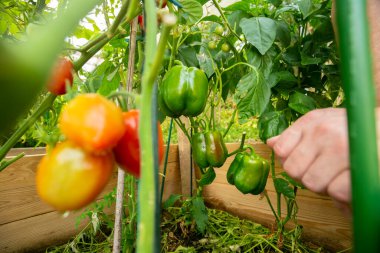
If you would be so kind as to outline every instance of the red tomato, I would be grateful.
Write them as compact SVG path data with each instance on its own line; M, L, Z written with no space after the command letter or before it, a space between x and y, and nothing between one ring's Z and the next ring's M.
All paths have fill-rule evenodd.
M125 130L122 113L121 109L112 102L100 95L95 93L91 94L83 94L79 95L68 103L62 110L59 120L59 126L64 135L70 140L89 151L101 153L112 149L123 135Z
M72 142L67 141L59 144L41 160L37 169L36 179L37 191L41 199L59 211L74 210L81 208L93 201L104 188L109 180L114 167L114 159L112 153L107 153L103 155L98 155L87 152Z
M73 64L69 59L65 58L60 58L56 64L55 66L52 74L47 85L47 89L52 93L56 95L61 95L66 93L66 83L71 86L72 86L73 82Z
M127 172L133 175L138 178L140 177L140 149L138 132L139 112L138 110L132 110L123 113L125 128L126 126L126 130L123 137L122 137L113 151L115 156L116 162ZM164 153L164 144L162 132L160 124L158 122L158 140L159 162L161 163Z

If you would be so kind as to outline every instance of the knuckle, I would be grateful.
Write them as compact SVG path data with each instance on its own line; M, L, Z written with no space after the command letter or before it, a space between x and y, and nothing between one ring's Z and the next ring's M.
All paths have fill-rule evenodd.
M290 157L290 158L286 160L283 166L284 170L287 172L289 176L297 180L301 180L302 177L304 173L304 171L302 167L299 162L292 157Z
M319 180L319 178L314 176L310 173L306 173L303 177L301 182L306 188L314 192L321 194L326 193L326 189L327 187L324 183Z

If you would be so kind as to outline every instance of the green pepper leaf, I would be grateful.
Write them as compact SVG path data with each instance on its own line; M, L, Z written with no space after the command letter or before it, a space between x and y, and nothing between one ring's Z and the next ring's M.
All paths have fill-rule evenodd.
M181 199L182 195L178 194L171 194L167 200L163 203L163 207L164 209L168 209L169 207L173 207L176 202Z
M242 77L239 82L237 86L234 99L238 105L239 117L239 122L243 122L253 116L259 116L265 109L270 99L271 92L270 88L259 71L251 71L250 73Z
M196 197L192 199L191 214L193 219L195 220L197 226L197 230L203 234L205 231L208 221L208 213L202 197Z
M209 167L206 172L207 173L204 173L198 183L200 187L201 186L208 185L212 183L216 177L216 175L215 171L213 167Z
M284 113L279 111L269 111L271 112L266 112L261 115L258 122L259 136L261 140L265 142L270 138L276 136L280 134L288 127L288 123L287 121Z
M245 18L240 21L240 26L248 42L257 48L262 55L263 55L269 50L273 43L276 37L276 30L277 26L275 21L269 18L263 17L256 17L248 19Z
M292 178L285 172L283 172L279 174L292 185L302 189L305 189L305 187L300 183L296 181Z
M305 114L310 111L316 109L317 106L315 100L311 97L306 95L299 92L294 92L290 97L288 106L295 111L301 114Z
M277 192L282 194L287 197L291 199L294 199L295 197L294 189L289 185L289 182L282 178L276 178L275 180L274 178L274 183L276 191Z

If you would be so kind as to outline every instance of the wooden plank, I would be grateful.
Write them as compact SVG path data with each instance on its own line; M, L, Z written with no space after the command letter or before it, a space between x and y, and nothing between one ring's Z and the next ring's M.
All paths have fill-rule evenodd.
M34 252L55 245L60 245L66 243L71 238L80 232L85 227L88 222L86 221L82 222L76 227L77 218L81 213L80 211L72 213L67 217L64 217L62 213L53 211L6 224L1 226L0 227L0 249L2 253L13 252ZM112 214L113 208L105 209L105 213Z
M75 219L73 214L66 219L62 219L62 215L55 211L39 199L35 189L35 171L38 163L43 155L36 155L33 150L31 155L27 155L0 173L0 252L14 252L30 250L56 244L65 241L78 232L74 226ZM178 159L178 145L170 145L167 170L163 200L165 200L172 194L181 194L181 186L180 173ZM116 186L117 178L117 171L115 170L110 181L98 199L102 199L103 195L110 192ZM113 209L108 211L113 214ZM161 165L161 173L163 169L163 165ZM17 154L18 150L13 152Z
M176 126L178 139L179 158L180 172L181 177L182 195L185 196L191 196L195 193L196 189L196 178L194 170L194 166L192 166L191 151L191 146L189 140L180 128L180 127ZM187 130L190 125L189 119L183 116L180 118L185 125Z
M307 190L299 190L297 194L297 201L299 209L298 216L298 224L304 227L303 233L304 237L320 243L333 250L339 250L351 247L352 240L351 221L343 216L341 212L334 205L332 201L329 197L315 194ZM254 195L245 195L241 193L233 186L228 184L226 178L226 174L229 166L234 157L229 157L224 166L215 170L217 175L215 180L211 185L204 187L204 197L207 204L211 207L227 211L240 217L252 220L270 227L274 226L274 217L266 200ZM253 143L256 153L268 159L270 158L271 150L265 145L261 143ZM266 189L273 205L277 209L275 188L272 181L269 178ZM238 144L227 145L229 152L239 147ZM278 161L276 163L276 173L281 172L282 170ZM286 214L285 204L283 200L282 209L282 213Z

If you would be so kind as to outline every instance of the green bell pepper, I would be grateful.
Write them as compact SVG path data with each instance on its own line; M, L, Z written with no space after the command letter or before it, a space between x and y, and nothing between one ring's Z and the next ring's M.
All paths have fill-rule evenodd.
M167 116L175 118L182 116L181 115L193 117L197 116L204 111L208 94L208 79L203 71L194 67L189 67L178 65L170 69L164 76L162 83L159 87L158 96L159 109Z
M268 161L256 154L252 150L251 154L245 153L247 152L238 153L235 157L228 170L227 175L227 180L230 184L235 185L237 189L241 192L245 194L250 193L256 195L261 193L265 188L270 169L270 165Z
M196 164L201 168L206 168L210 166L215 167L221 167L224 163L228 155L228 152L221 133L217 131L207 131L203 133L195 133L192 137L192 146L193 158Z

